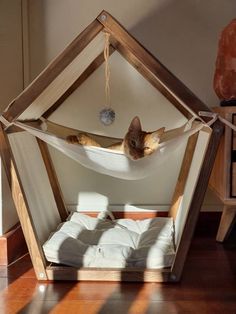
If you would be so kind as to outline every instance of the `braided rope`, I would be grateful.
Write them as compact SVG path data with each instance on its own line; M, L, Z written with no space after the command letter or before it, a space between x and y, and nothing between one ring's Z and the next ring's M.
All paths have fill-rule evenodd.
M106 101L106 105L109 109L111 106L110 87L110 75L109 58L109 52L110 38L110 34L106 32L105 33L105 43L104 50L105 68L105 91Z

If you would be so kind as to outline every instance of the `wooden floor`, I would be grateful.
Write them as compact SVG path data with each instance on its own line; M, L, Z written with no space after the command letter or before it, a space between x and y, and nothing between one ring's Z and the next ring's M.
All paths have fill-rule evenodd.
M206 219L206 222L201 216L184 269L182 280L177 284L148 284L126 283L127 284L86 282L80 283L72 282L38 283L35 277L28 254L8 268L0 267L0 313L27 313L31 314L58 313L83 313L87 314L94 313L122 314L131 313L163 313L167 314L178 313L217 313L221 314L236 313L236 227L232 232L225 244L216 243L215 238L219 218Z

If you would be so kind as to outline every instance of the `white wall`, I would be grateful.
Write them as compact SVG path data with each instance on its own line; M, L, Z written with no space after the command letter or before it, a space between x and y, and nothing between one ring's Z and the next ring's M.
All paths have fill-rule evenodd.
M234 17L236 5L234 0L223 1L219 0L184 0L180 1L170 0L152 0L148 1L136 0L119 1L109 0L96 1L58 0L37 1L29 0L29 75L32 79L79 33L104 9L109 12L119 21L171 71L178 77L201 99L211 107L219 104L212 87L212 82L219 34L222 28ZM157 182L166 181L166 171L157 174L159 176L146 181L132 184L122 183L96 175L78 165L52 150L53 156L60 181L68 204L75 206L82 193L83 202L86 195L85 207L94 205L94 201L105 205L107 201L112 204L129 203L141 203L145 205L155 204L157 198L160 205L169 204L172 189L169 184L160 187ZM72 108L77 107L71 103L82 99L91 102L91 95L94 95L94 104L89 111L80 107L84 114L81 122L84 128L97 128L98 122L97 118L98 100L96 91L96 79L101 75L100 68L81 88L78 95L74 94L65 102L65 107L54 114L52 118L57 121L64 122L71 119L70 114ZM145 127L148 127L150 111L155 110L153 102L148 113L144 114L140 103L135 107L133 103L125 109L116 102L119 94L117 89L113 87L114 106L117 112L122 115L120 121L127 123L131 116L140 111ZM209 192L206 198L205 208L220 209L219 201ZM93 92L88 93L88 87L93 88ZM123 69L113 69L117 73ZM181 122L177 114L177 123ZM101 90L101 86L97 85L97 89ZM137 99L133 98L136 106ZM112 66L116 67L115 60ZM112 126L108 132L112 132ZM170 125L173 120L169 119ZM167 111L162 110L161 114ZM149 124L153 125L153 121Z
M88 131L95 133L105 134L116 137L123 137L132 118L136 115L140 116L144 129L151 130L161 128L164 124L168 129L180 126L185 122L185 118L149 83L129 64L116 52L110 57L110 64L112 76L112 100L113 106L116 112L116 118L115 123L108 127L101 124L98 118L99 112L104 106L104 68L103 66L96 70L64 103L50 118L51 120L71 127ZM131 181L119 180L90 171L52 150L53 157L55 164L66 200L70 205L79 203L81 208L94 209L100 209L107 205L132 204L140 205L142 207L153 206L157 204L162 205L169 204L175 185L179 170L181 157L185 147L185 143L165 161L162 169L153 169L153 176L143 180ZM99 208L97 204L98 194L100 199ZM168 167L168 173L164 168ZM102 204L101 198L105 202Z
M151 0L147 1L139 0L129 0L125 1L105 0L96 1L88 0L45 0L39 1L29 0L30 18L30 50L31 78L38 74L48 63L54 57L104 9L111 13L124 26L178 77L204 101L210 106L218 105L218 101L212 88L212 81L219 34L222 29L229 21L235 17L236 4L234 0L211 0L207 1L201 0Z
M115 17L146 47L194 92L200 98L210 106L219 105L212 87L212 82L219 34L222 29L235 15L236 5L235 0L205 0L151 0L147 1L139 0L128 0L124 1L106 0L95 1L89 0L43 0L39 1L28 0L29 18L29 42L27 42L27 30L25 30L24 45L25 50L22 52L22 25L27 26L27 17L21 7L27 8L27 0L0 0L0 110L2 111L11 100L20 93L23 87L23 83L31 80L79 33L104 9L108 11ZM96 199L100 204L104 204L104 198L100 189L94 180L94 175L53 151L60 180L65 192L66 199L68 204L76 204L78 197L78 190L82 190L91 196L90 191L97 192ZM131 201L155 201L155 192L162 194L162 200L164 205L168 203L170 191L162 193L157 184L151 185L153 191L145 189L147 182L138 187L138 191L142 188L145 192L144 196L136 191L136 186L127 194L127 185L115 187L112 179L103 186L112 202L120 203L119 195L110 192L116 188L128 201L128 197ZM4 173L0 179L3 181L0 200L1 205L0 214L0 235L5 232L17 222L17 216L9 196L9 190ZM217 210L221 208L218 201L212 193L208 191L203 209ZM144 126L148 125L148 115L142 115ZM126 125L132 113L131 109L126 118ZM89 119L91 125L95 125L95 119ZM119 112L121 106L114 108ZM22 60L22 53L24 56L24 64ZM87 94L84 90L83 97ZM139 106L140 113L143 109ZM98 175L97 180L102 180ZM84 120L88 126L88 121Z
M23 78L22 67L22 49L21 4L21 0L7 1L9 0L1 0L0 3L0 70L1 68L0 83L1 90L0 97L0 111L4 110L11 100L15 97L22 91L23 87L23 83L22 76Z
M0 111L2 112L12 99L20 93L23 89L22 54L22 40L21 1L19 0L10 1L6 0L0 0ZM10 229L18 220L18 219L10 194L10 192L2 162L0 162L1 184L0 193L0 236Z

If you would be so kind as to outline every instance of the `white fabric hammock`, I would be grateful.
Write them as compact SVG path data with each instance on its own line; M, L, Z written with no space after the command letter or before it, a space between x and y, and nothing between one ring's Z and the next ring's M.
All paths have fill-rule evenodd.
M129 180L135 180L144 178L154 173L157 166L160 167L168 155L173 153L174 150L178 148L181 142L188 139L188 137L199 131L204 125L202 122L193 122L193 118L181 127L165 132L158 148L153 154L137 160L132 160L129 158L122 152L100 147L84 146L68 143L65 138L67 136L57 135L50 132L48 126L46 131L44 130L45 124L43 129L38 128L23 122L15 121L14 124L15 125L26 131L54 147L84 166L97 172L118 178ZM58 127L65 128L65 127L54 124ZM48 125L49 125L54 123L48 121Z

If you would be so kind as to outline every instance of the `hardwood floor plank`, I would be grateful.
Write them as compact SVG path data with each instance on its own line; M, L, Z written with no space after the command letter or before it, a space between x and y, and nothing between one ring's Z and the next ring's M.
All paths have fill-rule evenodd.
M236 229L232 234L231 239L223 245L215 241L215 232L218 228L214 228L214 232L209 234L197 232L192 242L180 283L171 284L151 283L144 284L140 283L94 282L38 282L35 276L29 256L25 256L8 267L0 267L0 313L19 314L65 313L108 314L145 313L166 313L215 313L236 313Z
M220 302L214 301L203 301L193 302L189 301L165 302L155 302L149 303L145 301L139 301L130 306L130 303L126 302L121 303L117 302L108 303L104 307L102 301L73 301L63 300L59 305L57 301L36 301L22 308L22 303L13 300L11 303L0 304L0 309L1 313L8 314L18 313L19 314L36 314L40 313L61 314L69 313L74 314L82 313L91 314L109 314L113 313L146 314L174 314L178 313L182 314L193 313L210 314L208 313L220 314L224 313L231 314L235 314L235 302L226 302L222 305Z

